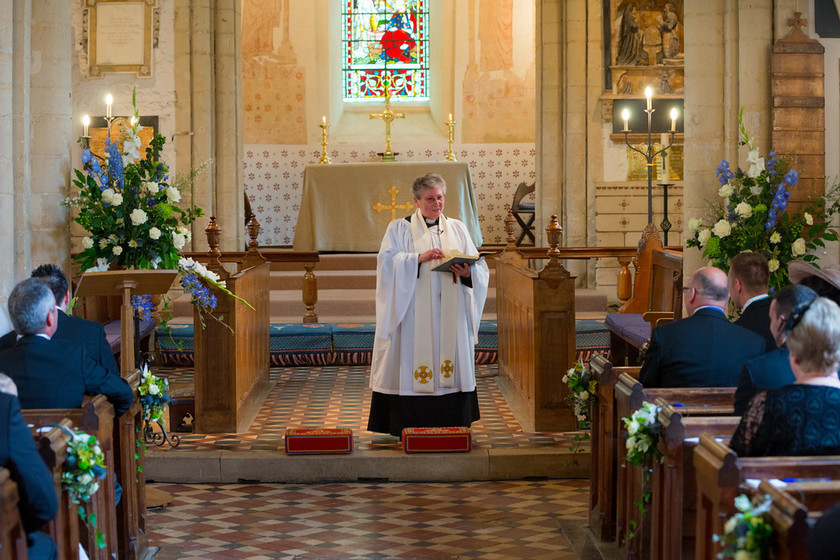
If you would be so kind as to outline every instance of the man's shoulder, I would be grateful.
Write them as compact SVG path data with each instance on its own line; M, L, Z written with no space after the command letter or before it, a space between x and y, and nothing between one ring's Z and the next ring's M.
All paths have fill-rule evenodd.
M62 312L59 316L59 328L63 325L79 331L87 333L94 332L98 332L103 329L102 324L97 322L87 320L82 318L67 314Z
M10 348L14 345L17 339L17 333L13 330L0 337L0 351Z

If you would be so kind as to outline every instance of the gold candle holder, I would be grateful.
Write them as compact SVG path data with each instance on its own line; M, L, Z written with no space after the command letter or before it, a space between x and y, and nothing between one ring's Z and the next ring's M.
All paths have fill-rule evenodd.
M327 153L327 132L330 125L326 122L326 118L322 116L322 121L319 126L321 127L322 131L322 155L318 163L321 164L330 164L331 161Z
M453 118L453 114L449 114L449 119L443 124L446 124L448 128L448 153L445 159L448 161L457 161L454 152L453 148L454 138L454 126L456 123Z

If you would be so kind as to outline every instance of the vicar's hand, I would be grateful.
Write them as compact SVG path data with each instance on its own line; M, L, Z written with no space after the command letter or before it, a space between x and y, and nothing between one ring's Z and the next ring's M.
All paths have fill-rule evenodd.
M433 260L440 259L444 258L444 254L443 250L435 248L424 252L419 254L418 261L420 263L427 262Z
M467 264L463 263L461 264L454 264L450 267L450 271L451 271L461 277L471 277L471 267Z

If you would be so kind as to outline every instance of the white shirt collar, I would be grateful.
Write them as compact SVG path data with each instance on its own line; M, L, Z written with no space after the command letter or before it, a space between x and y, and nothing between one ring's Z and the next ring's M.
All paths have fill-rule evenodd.
M742 308L741 312L743 315L743 313L748 307L750 305L754 302L764 299L768 298L770 296L767 294L761 294L757 296L755 296L746 301Z

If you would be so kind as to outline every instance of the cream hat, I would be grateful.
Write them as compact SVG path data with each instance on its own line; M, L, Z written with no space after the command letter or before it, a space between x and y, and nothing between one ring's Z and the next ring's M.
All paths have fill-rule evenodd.
M789 263L788 271L791 281L796 284L800 283L804 279L811 276L816 276L826 281L836 288L840 290L840 265L828 265L819 269L812 265L802 260L795 260Z

